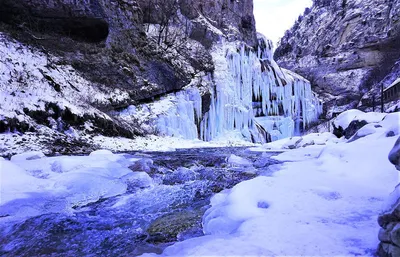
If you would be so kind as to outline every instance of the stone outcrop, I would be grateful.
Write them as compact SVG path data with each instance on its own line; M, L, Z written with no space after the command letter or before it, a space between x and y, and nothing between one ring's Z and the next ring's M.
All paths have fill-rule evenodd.
M379 216L378 222L381 227L379 233L379 237L380 243L378 251L378 256L385 257L395 257L400 256L400 202L398 196L399 184L393 193L395 202L388 211ZM396 143L389 155L389 159L394 166L400 171L400 137Z
M397 42L400 38L400 0L380 0L366 1L346 0L340 1L314 0L314 4L311 9L307 9L291 29L287 31L275 53L275 58L280 66L293 70L311 81L314 90L325 100L328 113L341 112L350 108L359 108L364 109L373 106L375 101L375 106L379 107L380 85L388 86L396 79L399 72L400 46Z

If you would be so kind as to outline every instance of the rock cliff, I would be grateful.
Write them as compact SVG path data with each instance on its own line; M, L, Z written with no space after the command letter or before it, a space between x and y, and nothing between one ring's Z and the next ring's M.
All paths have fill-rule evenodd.
M279 65L293 70L311 81L313 88L325 101L328 114L338 113L350 108L359 108L363 109L380 106L380 95L381 85L387 87L398 78L399 72L400 45L397 43L400 38L400 1L394 0L375 0L369 1L347 0L339 1L315 0L312 8L308 8L291 29L286 32L275 52L275 58Z
M0 133L9 131L22 133L46 130L46 133L57 133L64 140L64 131L71 128L111 136L133 137L144 134L133 121L129 124L115 116L114 112L135 104L152 101L164 95L178 91L195 79L198 87L202 87L201 77L213 72L214 66L209 49L223 38L230 41L239 40L255 47L258 43L256 35L252 1L207 0L199 1L154 0L150 1L118 0L28 0L2 0L0 4L0 71L2 75L0 82L1 93L0 114ZM210 95L204 92L204 114L207 110L207 105L210 101Z
M301 132L317 120L321 112L321 102L311 90L310 83L301 76L279 67L272 58L272 43L256 33L252 0L233 1L229 0L149 0L5 0L0 2L0 135L0 141L6 141L0 148L0 154L6 155L25 150L43 150L47 153L66 152L61 145L66 144L72 152L88 151L97 142L92 138L100 135L111 137L133 137L152 134L209 141L231 134L241 140L264 142L290 136ZM78 149L69 147L77 144Z

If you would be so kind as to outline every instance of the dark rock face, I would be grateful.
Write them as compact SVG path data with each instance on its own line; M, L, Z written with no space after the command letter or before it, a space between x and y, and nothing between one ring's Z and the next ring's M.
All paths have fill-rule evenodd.
M400 1L386 0L360 1L351 0L343 1L335 1L315 0L311 10L306 10L304 16L300 17L293 27L285 33L275 53L275 58L281 66L291 69L310 80L314 88L326 102L329 111L335 107L350 108L361 108L372 107L374 96L377 104L380 94L380 84L389 85L395 80L397 76L387 76L394 73L399 74L396 63L400 58L400 45L397 43L400 37Z
M67 0L52 0L48 1L38 0L5 0L0 3L1 21L11 23L19 23L24 22L33 24L25 24L37 27L34 29L46 32L55 32L70 36L75 39L93 42L98 42L107 39L109 44L127 44L126 39L137 39L140 35L142 19L142 13L135 1L117 0L119 1L95 0L85 0L81 1Z
M107 38L109 30L109 26L103 9L97 0L91 3L87 1L76 2L72 1L53 1L47 2L34 0L28 1L14 0L6 0L1 2L1 20L5 22L29 22L34 23L37 28L44 31L54 31L63 34L70 35L75 38L86 41L93 42L101 41Z
M221 36L211 29L210 25L221 30L224 35L229 36L229 39L235 39L242 40L253 46L257 45L257 40L255 26L255 20L253 14L253 1L249 0L240 1L222 0L184 0L180 1L172 0L152 0L154 1L139 0L138 3L144 13L145 22L159 24L163 22L163 15L160 14L166 6L170 9L174 9L179 10L182 15L190 21L190 30L189 34L190 38L194 39L200 42L207 48Z
M337 129L333 123L334 131L333 129L333 134L340 138L343 136L347 139L349 139L357 133L357 131L369 123L364 120L360 120L362 121L357 120L353 120L345 130L343 130L343 128L339 126Z
M399 138L396 143L394 147L390 153L389 155L389 159L392 164L396 166L397 169L400 170L400 138Z
M379 216L378 222L381 227L379 234L379 238L380 242L378 252L378 256L385 257L393 257L400 256L400 203L398 199L397 202L393 206L391 210L386 212ZM400 136L392 150L389 155L389 159L396 167L400 172ZM394 190L398 190L397 188Z

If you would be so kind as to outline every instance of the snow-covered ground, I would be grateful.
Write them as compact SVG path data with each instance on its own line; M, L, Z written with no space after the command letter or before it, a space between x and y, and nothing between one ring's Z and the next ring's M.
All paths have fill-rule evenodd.
M312 134L302 137L288 138L258 147L249 148L249 151L258 151L285 150L274 158L284 163L271 168L277 171L271 176L262 176L240 183L232 189L216 194L211 200L212 207L203 216L204 236L183 241L166 248L162 255L173 256L272 256L280 255L333 256L372 256L379 242L377 237L379 228L377 221L378 214L390 205L389 195L398 183L398 171L388 162L388 154L400 134L400 113L387 114L381 119L378 114L363 114L365 119L372 122L358 131L356 140L337 139L331 133ZM38 151L12 157L10 161L0 158L0 215L4 221L51 212L72 213L75 206L82 206L100 199L123 194L130 183L142 183L147 186L152 184L151 178L144 172L132 172L128 167L140 159L112 154L107 151L97 151L86 157L70 157L66 156L46 158ZM136 144L151 150L170 150L184 142L171 138L163 142L149 138ZM123 146L130 143L118 139L96 138L97 142L102 142L103 146L119 144ZM247 166L246 159L231 155L228 161L234 165ZM338 117L337 121L345 125L343 120L356 118L353 111ZM187 147L203 147L204 142L187 140ZM232 145L239 143L232 140Z
M213 141L207 142L199 140L190 140L177 137L161 136L150 135L145 137L138 137L134 139L130 139L121 137L110 137L98 135L98 136L87 135L80 137L72 137L64 136L60 138L68 147L68 143L86 143L79 148L77 147L71 148L74 154L85 154L92 149L107 149L116 152L143 151L175 151L175 149L214 147L236 147L255 146L257 145L244 140L240 132L236 131L232 131L224 134L223 136L215 138ZM51 155L58 154L51 145L54 138L51 130L42 127L45 133L38 134L28 132L24 134L16 133L6 133L0 134L0 156L10 156L28 151L41 151L47 155ZM66 146L63 148L69 150Z
M208 142L197 139L193 140L186 139L175 137L169 137L167 136L163 137L151 135L144 137L139 137L135 139L117 138L98 136L92 138L94 143L105 149L110 149L113 151L157 151L161 152L168 151L175 151L175 149L200 148L213 147L238 147L255 146L258 144L254 144L243 139L242 134L238 131L233 131L226 133L222 137L218 137L212 141Z
M387 157L400 133L400 113L395 113L388 116L383 120L374 124L374 131L355 141L337 140L327 134L314 134L306 136L301 140L307 142L314 141L314 144L303 147L298 142L294 150L288 150L274 158L284 162L272 177L262 176L239 184L231 190L223 191L211 199L212 206L203 217L203 223L205 236L184 241L167 248L162 255L171 256L274 256L279 255L312 256L372 256L379 242L378 237L379 226L377 220L379 213L390 205L389 195L398 182L398 173L394 166L390 164ZM293 140L286 139L265 145L264 150L269 151L268 147L285 148ZM369 120L373 120L378 114L367 114ZM393 131L398 136L386 137L389 131Z
M146 182L152 179L145 172L134 172L127 168L141 158L126 158L122 155L115 155L105 150L91 152L90 156L75 156L46 157L40 152L29 152L13 156L10 161L0 159L0 212L1 222L14 219L40 215L46 213L72 213L74 207L82 206L100 199L122 194L126 192L128 183Z

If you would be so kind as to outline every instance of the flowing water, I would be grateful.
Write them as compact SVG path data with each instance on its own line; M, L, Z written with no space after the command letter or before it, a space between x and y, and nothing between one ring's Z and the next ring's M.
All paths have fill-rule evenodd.
M211 196L223 190L231 188L239 182L253 178L258 175L268 175L272 173L267 166L278 163L270 158L273 154L265 154L250 152L243 148L207 148L203 149L184 149L173 152L137 152L127 153L126 157L140 156L145 159L135 168L144 170L151 176L154 182L151 186L143 184L131 185L126 194L102 200L82 207L76 208L74 214L64 214L56 213L46 214L0 227L0 256L136 256L147 252L160 253L167 246L175 242L203 235L202 226L202 216L209 206ZM247 164L241 164L228 162L229 157L233 154L249 160Z

